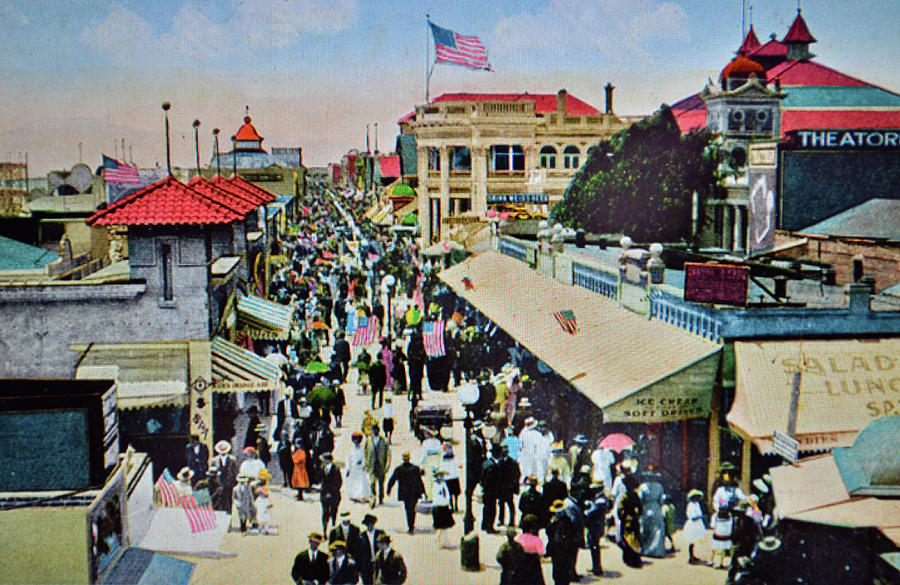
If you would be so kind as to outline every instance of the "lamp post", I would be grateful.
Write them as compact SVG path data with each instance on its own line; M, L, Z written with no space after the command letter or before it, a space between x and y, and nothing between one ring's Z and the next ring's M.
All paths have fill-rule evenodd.
M388 338L392 337L392 297L393 289L396 283L396 279L391 273L384 276L381 282L381 288L387 299L386 310L385 310L387 318L386 319Z
M471 409L478 401L480 393L479 385L473 383L460 386L457 391L458 397L465 409L466 414L464 419L465 441L465 454L467 475L466 480L464 526L464 533L461 545L461 563L463 568L469 570L480 570L479 547L479 539L477 533L473 533L475 520L472 510L472 491L467 488L470 482L468 475L471 469L470 464L470 449L472 426L474 416Z
M217 127L212 132L214 136L217 175L221 178L220 156L218 136L220 131Z
M194 130L195 144L195 151L196 161L197 175L200 176L201 172L199 152L199 128L201 124L200 119L195 119L192 124Z

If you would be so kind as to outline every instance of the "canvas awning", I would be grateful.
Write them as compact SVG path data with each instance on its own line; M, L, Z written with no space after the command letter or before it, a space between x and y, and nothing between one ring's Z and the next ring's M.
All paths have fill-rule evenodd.
M284 340L288 339L291 329L291 307L282 305L251 295L239 297L237 304L239 330L243 331L245 327L249 330L251 337L258 339L273 339Z
M116 379L118 406L119 410L166 406L186 406L188 402L188 344L181 342L135 342L118 344L74 345L69 348L75 351L85 352L76 371L75 378L91 380L102 379Z
M250 392L274 390L278 386L281 373L278 367L252 352L220 337L215 337L211 343L212 385L215 392Z
M753 441L763 453L773 453L772 438L774 429L785 433L787 429L794 373L800 372L800 395L795 437L801 452L823 451L851 445L858 433L877 417L900 412L900 337L868 340L808 340L754 342L735 342L736 376L736 393L734 403L727 417L729 422Z
M464 298L602 409L605 422L664 422L709 416L712 388L719 362L721 346L657 321L652 321L621 308L615 302L580 288L567 285L542 275L524 263L489 250L441 272L438 276ZM573 335L564 331L552 313L563 310L573 311L579 330Z

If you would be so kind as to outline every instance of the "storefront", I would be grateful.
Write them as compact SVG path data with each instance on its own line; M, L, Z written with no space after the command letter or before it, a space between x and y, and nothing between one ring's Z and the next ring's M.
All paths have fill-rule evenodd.
M559 426L571 433L584 432L594 437L614 432L626 432L637 440L642 434L647 448L641 463L667 476L678 489L704 485L707 469L708 419L721 356L720 345L625 310L611 300L543 276L524 263L492 251L482 253L440 273L440 278L462 298L554 372L562 383L544 386L552 395L551 411ZM568 313L569 331L565 330L557 315L560 311Z
M742 468L745 476L762 474L770 465L778 464L781 460L774 455L773 431L787 432L791 411L791 394L795 386L799 392L796 414L796 437L801 457L851 445L860 431L878 417L900 414L900 338L876 338L871 339L794 340L788 341L735 342L736 378L735 400L726 419L745 441Z

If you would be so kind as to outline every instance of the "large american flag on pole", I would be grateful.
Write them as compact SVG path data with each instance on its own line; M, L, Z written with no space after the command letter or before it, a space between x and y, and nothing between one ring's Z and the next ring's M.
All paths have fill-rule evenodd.
M174 479L166 467L156 482L155 486L159 494L159 499L163 506L173 507L179 505L179 497L176 489L174 485Z
M427 321L423 323L423 341L426 352L429 357L436 357L445 355L444 336L444 323L441 319L436 321Z
M357 328L354 334L352 344L358 346L366 346L372 344L375 340L379 329L377 317L368 317L360 315L357 322Z
M472 69L492 71L491 65L488 61L486 49L478 37L459 34L451 30L440 27L428 21L431 28L435 44L435 50L436 62L443 62L462 66Z
M142 183L136 167L110 157L102 154L103 162L103 178L106 183L112 183L141 185Z
M216 517L211 504L199 506L194 495L188 495L181 498L182 506L186 513L192 534L214 529L216 525Z

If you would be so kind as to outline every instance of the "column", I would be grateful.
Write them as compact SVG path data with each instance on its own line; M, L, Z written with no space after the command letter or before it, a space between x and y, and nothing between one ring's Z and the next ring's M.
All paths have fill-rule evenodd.
M746 210L743 206L735 205L733 211L734 218L733 237L733 249L737 252L743 252L745 249L745 243L742 236L747 232L744 229L744 224L746 220Z
M440 217L438 220L438 233L443 239L440 220L449 215L450 203L450 147L445 145L440 147Z
M472 159L471 183L472 185L472 210L478 216L483 217L487 210L487 182L488 166L487 155L488 149L483 146L472 147L471 153Z
M418 215L418 223L420 231L423 248L429 245L431 238L430 199L428 184L428 177L429 173L428 162L428 151L427 147L417 147L417 165L418 187L417 201Z
M734 220L734 207L725 203L723 206L723 221L721 238L721 246L723 249L730 250L732 249L732 244L731 240L733 232Z

